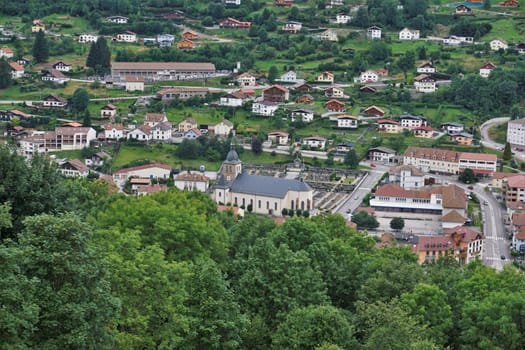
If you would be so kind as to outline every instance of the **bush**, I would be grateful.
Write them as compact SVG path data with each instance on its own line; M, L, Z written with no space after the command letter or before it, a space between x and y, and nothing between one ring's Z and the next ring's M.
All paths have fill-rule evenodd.
M308 218L310 214L308 213L310 212L305 210L303 213L303 216L306 218Z
M287 208L283 208L281 212L282 216L284 216L288 215L288 210Z

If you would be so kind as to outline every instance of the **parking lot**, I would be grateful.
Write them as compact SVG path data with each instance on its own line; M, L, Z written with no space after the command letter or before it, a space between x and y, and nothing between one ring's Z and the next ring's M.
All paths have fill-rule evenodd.
M424 234L429 235L438 234L442 234L443 230L442 228L441 215L432 214L410 213L402 213L392 212L376 211L375 215L380 225L377 230L386 231L391 231L390 222L394 217L402 217L405 222L404 232L416 234Z

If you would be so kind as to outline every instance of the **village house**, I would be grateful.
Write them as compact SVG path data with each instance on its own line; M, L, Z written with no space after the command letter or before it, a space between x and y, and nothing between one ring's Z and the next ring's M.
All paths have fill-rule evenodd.
M54 108L64 108L66 107L68 103L67 99L64 98L54 93L47 95L43 100L43 107Z
M234 124L230 121L226 119L224 119L212 127L212 131L214 135L221 137L227 138L230 134L230 133L234 132Z
M401 126L399 122L393 120L385 119L380 119L376 121L377 125L377 131L379 132L392 133L399 133L403 131L403 127Z
M359 91L363 93L375 93L378 91L375 88L367 85L365 85L360 87Z
M379 75L375 72L371 70L368 70L361 73L359 77L359 82L362 83L373 83L378 81L379 79Z
M119 16L117 15L115 16L111 16L106 18L107 21L111 23L120 24L127 24L128 22L128 17L123 16Z
M181 35L182 37L182 38L193 41L196 40L198 40L199 37L198 34L190 30L184 30Z
M433 138L434 136L434 129L428 126L422 126L411 129L413 132L415 137L420 138Z
M193 118L189 117L187 118L186 118L177 124L177 128L178 132L182 133L186 133L190 130L192 129L196 129L198 125L197 124L197 123Z
M473 10L470 7L463 4L461 4L455 7L455 14L460 15L468 15L473 14Z
M193 50L196 46L196 44L192 41L188 39L183 38L182 40L177 43L177 48L180 50Z
M506 0L497 4L500 5L498 6L505 7L516 8L520 6L520 4L518 0Z
M458 134L452 135L451 137L453 141L459 144L468 146L472 145L474 140L474 136L472 134L465 132L461 132Z
M280 76L280 77L276 80L282 83L286 83L293 84L297 83L297 76L296 72L292 71L289 71L284 74Z
M126 135L124 129L123 125L118 123L116 124L108 123L110 124L104 124L102 127L104 131L104 135L105 139L110 140L117 140L125 138Z
M409 165L401 165L391 168L389 171L389 182L397 184L405 189L417 189L421 188L425 186L425 176L423 172L419 169L413 166Z
M329 9L333 8L335 6L343 6L345 5L345 1L343 0L328 0L326 3L326 8Z
M294 123L296 119L300 119L302 122L306 123L310 123L314 118L314 114L313 110L304 108L301 108L293 110L290 114L290 120Z
M201 131L200 130L195 128L190 130L184 134L184 138L189 139L197 139L203 136Z
M321 137L315 136L311 136L313 137L307 137L302 139L302 145L305 146L309 147L314 148L324 149L326 145L326 139Z
M250 86L256 86L256 78L252 75L246 72L241 74L236 78L236 80L239 86L243 87Z
M247 99L247 98L244 94L239 91L229 93L225 95L220 97L219 104L220 106L241 107Z
M334 74L326 71L317 76L316 81L322 83L329 83L333 84L334 82Z
M176 87L174 88L169 88L163 89L157 92L156 98L161 100L163 103L168 104L176 100L180 100L184 101L192 98L196 98L205 99L209 92L209 88L199 87Z
M143 165L121 169L113 173L113 179L118 186L121 187L124 185L127 180L133 177L153 180L160 179L167 180L170 178L172 169L171 166L160 163L155 163L151 164Z
M303 83L295 88L296 91L299 91L304 93L308 92L312 92L313 88L313 86L307 83Z
M385 115L385 111L382 109L374 105L367 107L363 112L364 115L369 116L373 116L382 117Z
M495 39L491 41L490 42L490 46L491 50L496 51L500 50L501 49L505 50L508 49L509 45L508 44L505 40L501 39Z
M96 140L96 133L95 129L88 127L58 127L53 131L35 131L29 136L19 140L21 151L27 158L31 158L34 153L43 153L56 151L75 150L80 150L89 147L92 141Z
M163 48L164 47L170 47L172 46L174 41L175 41L175 36L171 34L163 33L165 34L158 34L156 37L156 41L159 46L159 47Z
M525 175L521 174L518 176L509 176L502 181L503 185L503 196L507 204L510 203L521 203L525 202Z
M321 33L317 36L320 41L329 41L336 42L338 41L338 37L336 32L332 29L327 29Z
M112 104L109 103L105 105L100 109L100 117L103 118L108 118L112 119L116 116L117 112L117 107Z
M241 5L241 0L223 0L225 7L237 7Z
M78 38L78 42L82 44L90 43L94 43L98 40L98 36L97 35L89 34L80 34Z
M403 128L407 128L414 129L416 128L428 126L428 122L426 118L422 116L416 116L408 114L404 114L399 117L401 125Z
M337 126L338 128L351 129L357 129L359 125L358 124L358 118L354 116L346 115L342 115L337 117Z
M72 69L72 65L70 64L68 64L63 61L59 60L52 64L52 69L63 72L68 72Z
M1 48L0 49L0 58L4 58L9 59L14 57L14 53L12 49L8 47L3 47Z
M138 76L126 76L125 79L125 90L129 92L138 91L144 91L144 84L145 80L144 77Z
M32 21L31 32L34 33L41 31L44 32L46 31L46 26L40 19L36 19Z
M506 141L513 145L525 146L525 118L518 119L510 120L507 125L507 132Z
M73 159L71 160L67 160L58 165L58 169L60 173L66 177L79 177L86 178L89 173L89 168L78 159Z
M473 44L474 40L474 38L473 37L469 37L457 36L451 35L453 36L448 36L443 38L442 41L443 45L450 46L457 46L464 45Z
M169 122L165 113L146 113L144 117L144 125L146 125L152 127L156 126L157 124L162 123Z
M57 84L63 84L70 80L63 73L57 70L52 69L50 70L44 71L41 78L42 81L48 81Z
M414 30L407 28L403 28L399 33L399 40L418 40L420 37L420 31L418 30Z
M20 121L29 121L29 119L33 116L31 115L14 109L12 110L0 110L0 122L9 122L15 119L17 119Z
M335 23L340 24L346 24L351 21L352 17L347 14L348 13L338 13L335 17Z
M424 74L420 74L414 78L414 84L416 91L416 92L425 93L431 93L436 91L437 89L436 83L436 79L428 75Z
M171 140L172 136L172 127L171 123L167 122L163 122L156 124L152 129L152 135L151 139L155 141L167 141Z
M25 72L24 67L19 64L15 62L9 62L10 67L11 71L11 75L12 79L18 79L23 77Z
M288 133L280 131L276 131L268 133L268 141L272 142L273 144L280 145L287 145L289 142L289 137Z
M194 191L207 192L209 185L209 178L202 174L186 172L180 174L176 176L174 182L174 186L181 190L186 191Z
M371 161L375 162L379 162L387 164L392 163L396 163L397 152L394 150L384 147L375 147L367 150L367 158Z
M354 148L354 144L353 144L349 142L341 142L343 143L338 143L335 150L336 152L336 154L343 154L348 152L352 149Z
M245 21L240 21L230 17L227 18L219 22L219 26L220 28L231 29L250 29L251 25L251 22Z
M276 111L279 107L279 103L275 102L263 100L261 101L257 101L252 104L252 113L257 115L266 116L274 116Z
M372 26L368 28L367 29L367 38L372 39L381 39L382 34L382 30L380 27L376 26Z
M448 122L441 124L440 128L441 130L449 135L453 135L458 134L464 131L464 124L455 122Z
M335 99L334 99L327 101L325 104L325 108L330 112L344 112L346 109L345 103L339 101Z
M122 42L133 43L137 42L137 34L131 31L125 31L125 32L117 34L115 39L116 39L117 42Z
M103 166L105 161L110 160L113 158L107 153L103 151L101 151L88 156L85 160L85 164L86 166L99 167Z
M494 63L490 62L486 62L479 70L479 75L484 78L488 78L491 72L497 67Z
M436 69L432 64L431 62L425 62L423 63L417 67L416 72L419 74L436 73Z
M305 181L287 179L269 176L252 175L242 171L243 166L232 144L232 148L224 161L218 174L218 180L215 186L213 196L214 200L219 204L229 203L244 208L249 208L255 213L269 215L280 216L283 209L309 211L314 209L313 196L313 190Z
M298 104L311 104L315 101L313 96L309 94L305 94L298 97L295 102Z
M289 93L288 89L282 86L278 85L273 85L263 90L262 94L263 98L264 101L277 102L284 102L288 100L289 98Z
M152 131L153 127L148 125L139 125L134 128L134 129L127 133L126 138L129 140L144 141L146 142L152 140Z
M282 25L281 30L285 32L296 33L302 30L302 23L294 21L287 21Z
M324 93L325 97L330 98L344 98L345 96L345 92L342 88L334 87L328 87L330 88L326 89Z

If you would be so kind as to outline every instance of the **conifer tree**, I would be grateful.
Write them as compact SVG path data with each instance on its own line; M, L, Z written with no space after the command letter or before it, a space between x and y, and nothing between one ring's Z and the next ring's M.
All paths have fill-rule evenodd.
M92 44L86 62L86 66L94 69L97 74L103 74L109 72L110 68L111 54L105 38L101 36L96 42Z
M6 60L2 58L0 61L0 88L6 88L12 85L13 82L11 74L11 69L9 64Z
M36 35L33 47L32 52L34 58L37 63L41 63L46 62L49 56L49 49L48 44L43 31L38 31Z

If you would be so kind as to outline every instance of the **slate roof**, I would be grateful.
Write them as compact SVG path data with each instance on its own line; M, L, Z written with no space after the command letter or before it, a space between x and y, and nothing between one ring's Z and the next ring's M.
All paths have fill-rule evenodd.
M277 178L276 177L252 175L244 173L240 173L232 183L230 187L231 192L252 194L278 198L284 198L289 190L296 191L310 191L312 190L310 186L304 182L297 180Z

